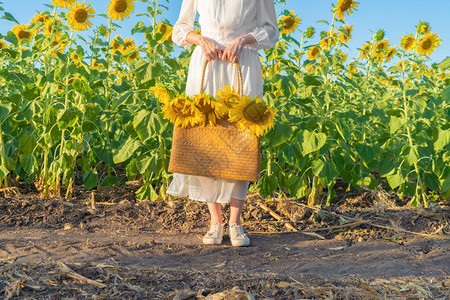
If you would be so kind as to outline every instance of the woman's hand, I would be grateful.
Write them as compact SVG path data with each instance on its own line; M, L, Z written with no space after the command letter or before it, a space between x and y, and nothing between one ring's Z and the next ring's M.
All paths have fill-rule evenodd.
M206 37L200 37L199 40L199 44L205 56L208 61L211 61L219 59L222 52L223 51L213 40Z
M227 61L231 63L235 63L238 61L240 54L242 50L246 45L253 44L257 42L253 35L248 34L237 38L221 53L220 58L221 59L225 61Z
M187 36L187 42L198 45L200 46L205 56L208 61L211 61L219 59L222 52L223 51L215 41L209 38L199 35L194 32L189 32Z

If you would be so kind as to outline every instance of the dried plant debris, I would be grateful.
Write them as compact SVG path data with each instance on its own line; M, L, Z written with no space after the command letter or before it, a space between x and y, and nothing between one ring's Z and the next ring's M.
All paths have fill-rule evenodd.
M193 270L167 269L137 266L133 268L122 267L116 264L99 263L69 264L55 262L40 265L25 263L16 263L12 269L1 265L0 282L0 294L7 299L18 297L25 299L45 298L104 299L206 299L210 300L241 299L245 300L260 299L384 299L400 298L405 299L446 299L450 291L450 276L424 277L380 278L368 279L353 276L334 279L304 274L296 278L271 273L249 274L236 273L225 270L217 270L207 273Z

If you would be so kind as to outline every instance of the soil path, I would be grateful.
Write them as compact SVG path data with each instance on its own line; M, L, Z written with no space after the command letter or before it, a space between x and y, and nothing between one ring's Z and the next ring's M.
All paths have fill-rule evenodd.
M176 233L152 232L126 233L124 229L113 232L102 230L87 232L78 228L64 229L40 229L0 227L0 262L19 259L23 262L38 262L44 260L62 261L66 263L103 262L113 259L122 266L148 266L172 269L187 269L207 272L216 269L229 270L238 273L269 273L286 275L295 278L301 274L319 275L330 278L353 275L369 278L413 276L425 276L430 277L450 274L450 243L420 239L412 239L402 244L388 241L363 241L352 244L340 239L320 240L298 233L290 233L274 235L251 235L252 246L245 248L232 247L228 239L224 238L224 244L220 246L206 246L201 243L202 233Z

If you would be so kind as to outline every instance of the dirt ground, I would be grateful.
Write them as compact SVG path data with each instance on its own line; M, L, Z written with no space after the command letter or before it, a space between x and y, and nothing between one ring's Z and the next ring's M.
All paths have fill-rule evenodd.
M173 199L166 201L136 201L133 186L110 188L91 192L79 191L73 199L39 199L32 189L21 187L0 194L0 297L16 299L381 299L385 298L416 299L450 299L450 204L442 202L427 209L407 207L406 203L384 192L358 191L341 192L332 207L307 207L301 200L286 198L261 199L258 194L249 194L243 213L243 225L251 240L251 247L232 247L228 238L219 246L207 246L202 244L201 238L208 228L207 205L184 199ZM223 206L223 216L227 218L228 206Z

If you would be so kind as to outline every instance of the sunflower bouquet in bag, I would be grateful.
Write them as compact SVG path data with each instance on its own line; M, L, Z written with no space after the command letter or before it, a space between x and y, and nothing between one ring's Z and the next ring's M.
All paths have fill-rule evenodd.
M152 88L155 95L162 104L162 110L165 118L175 125L169 168L169 172L228 179L255 181L259 180L260 164L260 136L273 127L273 120L277 112L263 103L259 97L251 98L243 94L243 86L240 65L236 64L238 83L237 91L232 87L227 86L217 92L217 96L213 97L202 92L207 62L204 63L200 90L199 94L189 97L181 95L172 97L160 87Z

